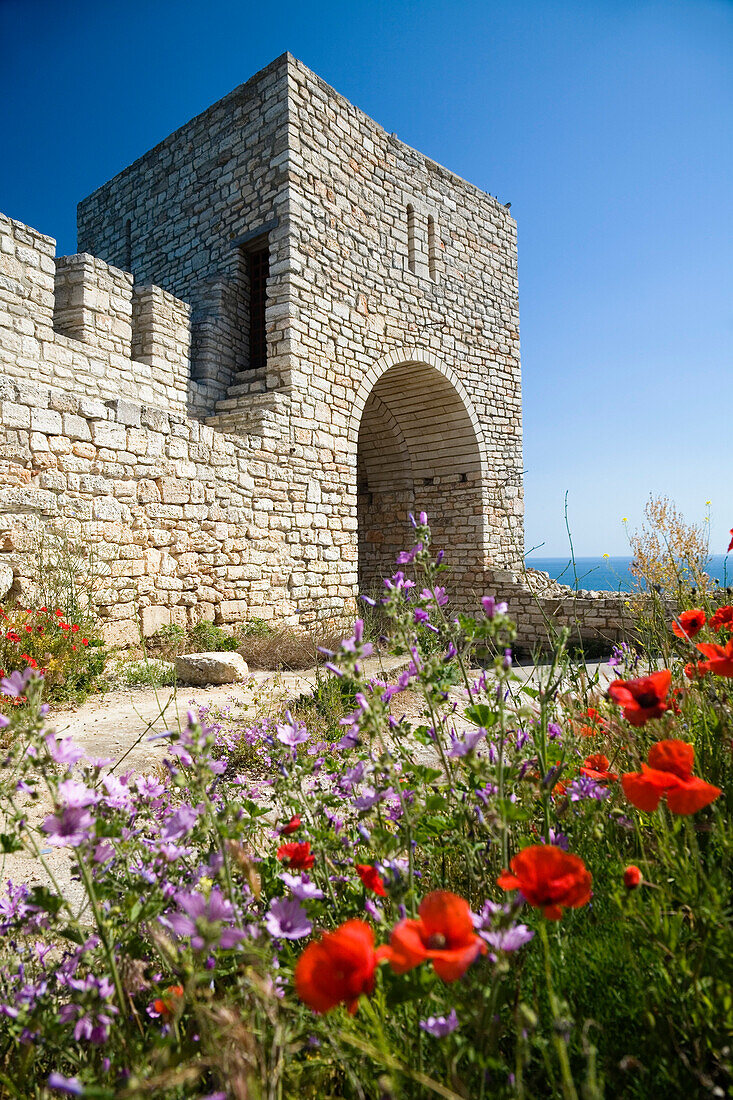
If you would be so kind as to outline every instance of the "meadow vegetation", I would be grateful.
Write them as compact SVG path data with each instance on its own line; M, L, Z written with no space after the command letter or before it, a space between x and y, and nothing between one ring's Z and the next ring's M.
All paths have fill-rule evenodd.
M607 690L595 674L573 667L564 638L528 681L513 665L511 609L485 594L473 616L449 612L444 561L433 553L425 515L415 520L415 545L402 553L378 603L380 627L405 668L392 678L364 675L373 644L361 618L348 638L330 646L316 692L280 715L264 712L242 732L242 718L222 712L193 713L186 728L169 734L165 768L152 775L119 774L47 729L46 678L31 664L4 677L0 689L14 705L3 719L7 744L0 779L0 844L8 859L38 868L38 885L9 881L0 903L0 1096L245 1100L441 1098L677 1098L730 1096L733 1019L732 825L733 606L696 604L691 586L669 614L649 619L650 646L619 645L612 656L618 678ZM75 884L53 869L48 850L67 852ZM420 700L414 717L399 717L404 692Z

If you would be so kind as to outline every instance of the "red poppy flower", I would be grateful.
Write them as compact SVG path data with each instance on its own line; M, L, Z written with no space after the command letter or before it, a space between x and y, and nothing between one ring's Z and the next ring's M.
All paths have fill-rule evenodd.
M728 547L728 552L730 552L733 548L733 538L732 538L730 543ZM733 537L733 529L732 528L730 532Z
M674 634L681 638L691 638L698 634L707 621L706 613L701 609L695 609L682 612L672 624L672 630Z
M578 908L586 904L591 898L592 877L581 858L553 845L537 845L523 849L511 861L511 873L504 870L497 880L498 885L506 890L519 889L529 904L543 909L545 918L555 920L562 918L562 908Z
M71 628L72 632L75 633L79 632L80 628L78 624L73 624Z
M280 828L279 832L281 836L287 836L297 831L301 825L301 816L298 814L292 816L289 822Z
M300 999L317 1013L326 1013L341 1003L346 1004L350 1013L356 1013L359 995L371 993L374 988L377 959L371 927L361 920L349 920L331 933L324 933L319 940L308 945L300 957L295 969L295 988Z
M711 643L698 643L696 647L707 659L698 666L724 677L733 677L733 636L724 647Z
M647 676L627 681L617 680L608 686L608 694L613 701L622 708L624 718L633 726L639 727L645 724L648 720L660 717L671 706L666 700L671 684L671 672L665 669Z
M174 985L167 988L164 992L161 998L154 1000L153 1005L154 1010L163 1018L168 1019L174 1015L184 995L184 988L180 985Z
M315 862L315 855L311 853L309 842L290 842L279 846L277 853L277 858L288 865L288 867L294 870L306 870L312 867Z
M609 759L602 753L590 755L585 761L583 765L580 769L580 773L600 782L605 780L610 781L614 781L618 778L617 774L609 772Z
M698 777L693 776L694 750L692 745L679 740L670 739L655 743L649 750L647 762L639 773L627 773L621 777L622 786L627 799L639 809L649 813L655 811L662 797L666 795L668 808L675 814L693 814L719 797L721 790Z
M89 642L87 638L83 638L82 637L81 642L83 646L88 646Z
M365 865L357 864L355 868L365 888L372 891L377 895L383 897L387 895L383 880L376 867L369 865Z
M639 886L642 881L642 874L639 868L635 865L628 865L623 872L623 877L624 885L629 889L633 889Z
M708 670L706 667L706 662L697 662L699 663L688 662L684 668L684 674L688 679L693 681L702 678Z
M387 958L395 973L402 974L428 960L432 961L436 973L448 983L461 977L479 954L487 951L486 944L475 932L468 902L450 892L436 891L426 896L418 907L419 919L404 919L392 930L389 947L379 948L378 958Z
M710 628L716 632L722 629L733 630L733 606L726 605L717 609L709 621Z

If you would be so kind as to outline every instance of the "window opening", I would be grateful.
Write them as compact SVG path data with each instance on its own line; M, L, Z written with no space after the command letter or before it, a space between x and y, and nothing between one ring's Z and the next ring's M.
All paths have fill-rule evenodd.
M408 203L407 210L408 248L408 265L409 269L412 273L416 273L416 233L415 212L412 205Z
M247 253L250 313L249 318L249 369L258 370L266 366L267 353L266 326L267 282L269 275L269 248L262 248Z
M437 281L437 241L434 216L429 215L427 220L428 240L428 257L429 275L432 281Z

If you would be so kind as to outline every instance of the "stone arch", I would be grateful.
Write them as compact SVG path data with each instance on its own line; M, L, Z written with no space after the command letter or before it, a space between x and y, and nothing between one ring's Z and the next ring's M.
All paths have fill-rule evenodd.
M368 371L356 395L352 413L350 440L356 452L359 581L360 591L374 590L381 584L381 578L394 572L396 554L410 542L409 511L427 511L436 546L445 547L450 557L454 584L459 590L482 572L486 557L486 452L480 424L461 379L433 355L420 349L404 348L391 353Z

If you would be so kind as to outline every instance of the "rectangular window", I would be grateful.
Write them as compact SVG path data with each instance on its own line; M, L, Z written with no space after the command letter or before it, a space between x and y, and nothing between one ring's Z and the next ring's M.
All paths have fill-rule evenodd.
M247 260L249 291L249 370L258 370L265 367L267 358L266 320L267 282L269 275L269 249L265 247L247 253Z
M432 281L437 281L437 261L438 251L435 221L433 217L429 215L427 220L428 236L428 255L429 275Z

